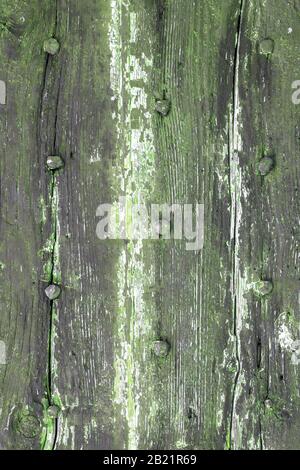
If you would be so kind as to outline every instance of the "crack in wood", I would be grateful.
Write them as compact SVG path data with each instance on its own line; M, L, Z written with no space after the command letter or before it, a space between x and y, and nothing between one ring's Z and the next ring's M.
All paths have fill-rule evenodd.
M57 181L55 171L51 172L50 191L50 202L51 232L50 236L52 243L50 255L50 274L49 285L56 282L55 274L56 266L56 255L58 240L58 216L57 212L58 208L57 191ZM49 320L47 364L47 385L46 383L47 406L50 407L55 405L53 397L52 382L52 373L53 369L52 356L53 334L54 328L54 300L50 300L50 305ZM48 53L45 62L42 84L40 112L39 147L43 150L42 141L42 134L41 129L44 115L45 99L47 95L47 79L52 61ZM49 426L48 418L46 422L46 436L41 448L46 449L54 450L56 445L58 428L58 416L52 418L52 422ZM52 132L53 138L52 142L53 154L56 154L58 109L60 96L61 70L60 69L58 86L56 94L53 129ZM56 5L54 31L54 35L56 34L58 19L58 4L56 0ZM46 158L42 150L42 159Z
M240 374L240 368L239 341L237 329L237 317L239 313L237 303L237 290L239 287L237 284L238 258L237 248L238 228L237 214L238 208L238 200L240 189L239 182L236 175L238 170L239 161L237 141L238 139L238 124L239 102L239 70L240 48L242 23L244 7L244 0L240 1L239 13L237 21L237 27L233 69L233 109L231 117L231 129L229 133L229 169L231 204L231 229L233 249L232 264L232 283L233 307L234 323L233 332L235 339L235 352L237 364L237 369L234 381L231 405L230 420L229 441L227 444L230 450L232 448L233 432L233 419L235 408L236 394L238 382Z
M53 284L55 281L55 274L56 261L55 254L57 247L58 240L57 231L57 198L55 197L56 187L56 177L53 172L51 183L51 217L53 225L52 229L53 241L51 256L51 271L50 284ZM47 397L49 407L54 405L53 397L52 382L52 368L53 370L52 357L53 329L54 313L54 300L50 300L50 305L49 326L48 349L48 362L47 385ZM58 417L53 418L54 424L54 428L53 439L51 449L54 450L55 448L57 436Z

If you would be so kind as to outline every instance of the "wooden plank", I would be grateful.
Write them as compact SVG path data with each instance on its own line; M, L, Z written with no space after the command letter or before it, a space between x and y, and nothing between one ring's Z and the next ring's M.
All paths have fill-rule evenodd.
M144 448L225 447L230 422L234 344L231 340L232 310L230 292L230 270L229 221L230 205L228 171L228 131L220 136L218 130L229 126L227 105L232 93L232 75L229 70L229 61L235 50L235 34L230 32L237 19L238 5L220 7L218 1L203 5L188 3L188 15L183 15L183 2L177 1L169 3L143 2L102 2L85 5L59 6L56 35L61 44L60 59L49 73L60 77L56 127L56 151L60 151L66 162L65 170L57 176L59 259L55 268L61 272L63 295L55 304L52 368L53 395L63 409L58 422L57 448ZM95 236L95 215L98 204L117 200L121 194L135 201L142 197L147 203L183 203L204 202L206 206L206 245L203 254L187 253L184 243L98 241ZM152 346L156 339L166 339L172 347L168 358L159 360L153 355ZM165 97L171 100L172 110L165 120L155 112L156 100ZM223 67L225 49L228 54L228 75L225 82L219 83L219 68ZM214 103L221 87L224 98ZM95 43L92 58L89 52L91 43Z
M2 1L0 8L0 78L5 84L5 97L0 106L1 145L0 176L1 183L0 204L0 286L0 339L6 348L6 357L0 366L0 407L1 411L0 432L0 445L2 449L40 448L40 443L44 415L43 402L46 393L47 371L47 347L49 316L49 306L43 292L46 285L40 253L43 244L44 230L44 218L47 212L46 203L46 190L48 178L45 168L45 162L37 139L40 116L41 91L46 57L43 51L43 42L51 33L51 19L53 15L53 2L43 0L30 2L16 1Z
M44 125L46 137L44 152L62 156L65 163L64 168L55 174L52 181L52 236L55 242L51 261L52 281L62 286L62 295L52 303L49 368L51 379L50 401L58 407L58 418L48 422L44 448L108 448L112 445L111 428L112 409L110 404L113 376L111 339L113 335L112 325L114 285L114 247L98 245L96 235L96 209L101 200L101 194L109 198L109 171L113 157L112 152L114 137L109 69L108 27L110 15L110 1L89 2L61 2L57 4L54 36L59 41L60 49L55 60L49 63L45 78L44 101Z
M255 449L299 448L299 281L299 129L298 122L300 107L292 103L292 83L299 79L297 68L300 3L296 0L227 0L85 0L38 1L4 0L0 8L0 129L2 140L0 167L0 308L0 448L87 449ZM128 211L132 204L204 204L204 249L187 251L186 240L99 239L99 205L118 202L120 197L126 198ZM48 156L62 157L64 165L53 172L45 167ZM44 290L49 284L62 288L58 299L48 300Z
M184 244L164 245L158 255L158 272L162 290L159 298L161 328L169 338L173 347L170 362L163 371L160 400L164 418L164 425L157 444L169 448L225 448L230 439L232 397L236 365L233 336L233 300L230 291L231 281L230 204L229 146L230 109L233 91L233 75L232 66L235 50L235 33L237 29L239 2L187 2L176 1L165 3L161 37L159 47L163 52L159 67L162 72L162 88L172 103L172 110L168 118L156 124L159 145L158 150L160 166L158 170L160 199L175 202L203 202L205 207L205 235L203 252L186 252Z
M299 376L298 371L299 307L299 199L297 194L299 183L299 145L298 130L299 108L292 103L292 83L298 79L297 63L299 28L299 3L267 0L266 2L245 2L240 29L240 56L237 92L241 109L238 119L238 132L241 142L238 157L241 178L239 203L242 217L239 233L239 246L240 270L237 281L240 286L240 305L238 309L238 352L240 367L236 390L234 429L234 448L299 449ZM260 279L272 280L273 290L271 294L259 299L254 296L248 286ZM275 166L270 173L262 177L257 170L262 157L272 157Z

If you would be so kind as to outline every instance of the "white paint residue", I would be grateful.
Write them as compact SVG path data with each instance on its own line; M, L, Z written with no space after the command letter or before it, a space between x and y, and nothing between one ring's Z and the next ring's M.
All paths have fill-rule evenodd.
M6 345L4 341L2 340L0 340L0 365L5 365L6 363Z
M289 353L291 358L291 363L294 365L300 365L300 351L299 326L295 320L293 316L292 317L288 314L284 312L279 317L276 323L276 336L282 351L285 353Z
M236 356L237 364L239 369L236 375L236 385L234 391L233 407L232 414L231 445L233 449L237 449L241 447L242 423L247 421L245 414L246 410L242 408L237 411L237 403L239 398L243 393L245 382L243 371L239 364L240 353L241 349L241 334L243 330L249 328L249 315L248 306L245 294L248 290L249 276L245 271L241 269L240 254L243 250L240 239L240 231L243 219L243 205L247 199L248 195L247 190L243 182L242 172L240 162L240 154L243 150L242 139L242 111L239 93L240 44L241 38L241 31L239 31L236 40L236 46L237 50L234 71L235 76L233 118L233 123L230 127L230 181L232 201L231 222L231 238L235 245L233 254L234 266L234 276L231 283L231 288L233 301L236 305L236 317L235 321L236 341ZM244 4L242 1L240 24L242 21Z
M5 105L6 103L6 85L4 81L2 80L0 80L0 104L1 104Z
M293 349L294 341L292 334L288 327L284 324L280 325L279 330L278 337L281 348L286 351L290 351L290 353Z
M117 0L112 0L112 18L109 33L111 56L110 68L113 99L117 105L113 115L118 131L118 156L120 165L116 172L115 179L118 183L118 190L122 190L124 195L133 203L139 203L146 199L152 182L155 169L153 135L148 122L146 127L143 123L150 118L148 110L148 97L145 87L152 64L152 58L138 57L125 50L130 46L123 44L122 33L122 23L124 14L124 24L130 24L130 44L137 44L139 34L137 14L129 11L129 5ZM128 449L138 449L139 441L138 429L139 411L139 406L142 390L139 363L136 359L135 345L151 334L152 329L148 319L149 315L144 304L145 271L142 253L143 241L130 241L120 254L118 265L118 286L117 333L115 349L115 368L114 401L119 407L120 412L127 422L129 435ZM123 99L123 94L128 98L128 106ZM139 120L133 118L133 111ZM135 80L135 87L130 85ZM141 86L136 85L141 82Z
M291 358L291 363L294 365L299 365L300 363L300 340L295 340L293 344L293 350Z
M101 160L102 154L102 150L103 148L101 144L100 145L100 146L94 150L90 158L90 163L100 162Z

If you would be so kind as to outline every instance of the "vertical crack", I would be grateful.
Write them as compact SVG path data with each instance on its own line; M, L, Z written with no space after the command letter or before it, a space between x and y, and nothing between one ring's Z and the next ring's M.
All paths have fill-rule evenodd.
M57 222L56 218L57 216L57 212L55 196L56 186L55 175L54 172L51 176L51 192L50 196L51 204L51 216L52 224L51 237L53 241L51 253L51 263L50 284L54 284L55 258L55 253L57 238ZM54 307L52 299L50 302L50 314L49 337L49 343L48 366L48 396L49 402L51 405L52 388L51 365L51 342L53 327L53 313Z
M58 428L58 416L49 416L48 411L50 407L55 407L56 405L53 393L52 375L53 367L53 346L55 309L54 300L50 300L48 335L47 365L45 411L45 435L41 447L48 450L54 450L56 445ZM53 284L57 281L56 277L58 241L58 211L57 182L55 172L51 171L51 178L49 187L50 213L51 220L50 229L51 250L50 253L50 272L48 280L49 284ZM50 150L49 146L44 144L43 139L43 123L48 121L43 118L47 112L47 107L46 103L48 92L48 80L53 59L47 54L45 60L44 70L42 79L40 109L40 121L38 129L38 144L41 154L41 159L44 164L47 157L46 152ZM57 139L57 130L58 110L60 95L61 73L61 68L59 74L59 83L57 88L55 104L54 117L52 129L48 129L46 134L49 141L48 135L52 136L50 146L52 155L56 155ZM56 0L56 6L54 28L54 37L56 34L58 19L58 4Z
M55 276L56 260L56 255L58 239L57 228L57 198L56 193L57 189L55 172L53 172L51 176L51 216L52 229L51 232L51 237L53 241L51 255L51 264L50 285L56 282ZM48 343L47 386L47 399L49 407L55 405L53 397L52 380L52 371L53 367L52 360L52 346L53 342L54 320L55 309L54 300L50 300L49 327ZM54 417L50 426L51 438L50 449L54 451L56 443L58 427L58 418ZM47 428L47 435L49 434Z
M239 122L239 72L240 52L241 34L244 5L244 0L240 0L239 12L238 16L233 68L233 109L230 115L230 120L229 139L228 143L229 149L229 173L230 187L231 209L231 229L232 251L232 285L233 307L233 333L235 340L235 356L237 365L237 369L234 380L231 406L230 419L229 440L227 444L228 448L231 449L234 432L233 425L237 388L241 369L238 330L238 317L239 313L237 309L237 295L239 287L238 282L239 261L238 258L238 231L239 227L238 212L240 202L241 184L239 169L239 157L238 153L239 145L239 132L238 128Z

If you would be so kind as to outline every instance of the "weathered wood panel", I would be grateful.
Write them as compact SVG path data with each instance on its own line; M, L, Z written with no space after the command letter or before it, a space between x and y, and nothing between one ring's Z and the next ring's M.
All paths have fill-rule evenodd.
M235 186L238 195L237 208L240 214L238 237L238 255L237 290L241 303L237 309L238 356L240 364L235 397L234 430L234 448L274 449L282 448L299 449L299 372L298 368L299 342L299 199L297 195L299 182L299 143L298 132L299 108L292 103L292 84L298 77L299 2L284 2L279 0L262 2L243 2L241 10L239 59L238 63L236 95L239 106L236 125L239 144L237 155L238 180ZM260 279L271 281L274 289L271 294L258 299L248 288ZM271 157L275 167L264 177L259 174L259 163L265 157Z
M226 449L299 448L299 356L299 197L299 152L298 107L291 102L292 82L298 79L297 68L300 6L297 1L271 0L60 0L30 1L4 0L0 8L0 73L1 177L0 261L1 293L0 339L6 348L6 361L0 364L1 448L86 449ZM133 203L204 204L204 248L198 252L186 250L186 240L99 240L96 234L98 205L117 202L120 196ZM56 172L47 170L47 156L60 155L65 165ZM166 357L155 356L153 346L156 340L166 341L171 349ZM44 41L54 36L61 46L54 56L43 51ZM61 285L61 296L49 301L44 291L48 284ZM264 161L275 165L267 175L261 176L263 156L272 159ZM165 117L158 111L162 99L170 109Z
M51 32L48 20L52 12L51 2L25 2L3 1L0 8L1 29L0 38L0 75L6 86L6 98L0 109L1 141L1 206L0 231L1 235L0 254L1 297L0 336L6 347L6 364L0 365L1 383L1 422L0 426L1 448L38 448L40 444L40 436L43 418L43 400L45 396L47 377L47 363L49 307L43 292L47 282L42 269L41 251L44 235L44 219L48 214L45 201L49 199L44 159L39 142L40 102L45 63L45 55L42 50L43 41Z
M158 148L160 201L205 203L205 244L202 252L186 251L185 243L166 244L159 250L158 267L159 279L162 289L159 299L161 326L172 346L169 363L164 366L163 379L162 408L166 410L164 433L160 438L165 448L224 448L230 431L231 407L233 388L234 344L232 340L233 322L233 305L230 290L231 257L230 234L230 194L228 156L228 133L230 118L228 108L232 93L233 74L229 65L234 56L239 2L186 2L175 1L164 3L160 27L162 31L159 42L159 49L163 53L157 65L162 72L157 79L172 104L171 114L165 119L156 121Z

